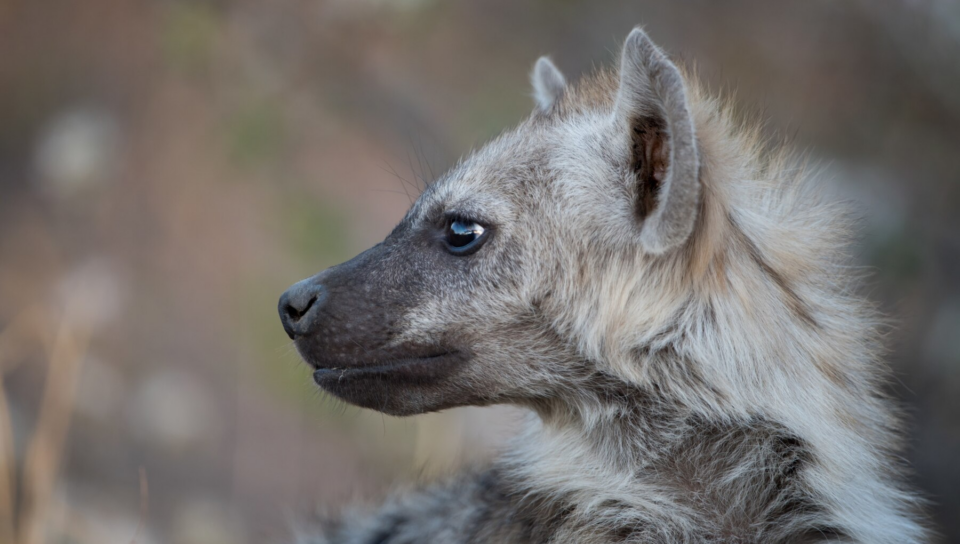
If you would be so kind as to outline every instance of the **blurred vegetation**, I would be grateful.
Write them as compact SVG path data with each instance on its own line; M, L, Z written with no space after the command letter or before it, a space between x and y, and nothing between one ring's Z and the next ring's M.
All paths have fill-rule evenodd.
M284 128L281 109L276 105L265 99L245 106L232 114L226 128L229 157L241 167L246 167L276 159L284 145Z
M960 246L960 4L952 0L669 1L347 0L296 1L88 0L74 3L9 0L0 4L0 257L0 544L34 542L219 544L283 540L289 518L403 481L487 458L508 433L515 413L504 409L470 409L401 420L345 406L318 394L275 317L276 298L288 285L349 257L379 241L402 216L420 185L484 140L517 122L531 107L528 72L537 56L549 53L570 79L614 60L621 38L639 23L670 51L692 64L711 88L733 89L744 111L759 113L772 137L788 133L864 211L864 235L855 255L874 273L866 289L899 324L889 338L895 377L892 389L909 407L910 457L945 542L960 542Z
M211 5L201 2L192 3L184 2L170 3L167 12L163 17L162 30L160 35L162 52L165 60L170 66L189 73L199 71L208 67L212 59L218 30L218 13Z

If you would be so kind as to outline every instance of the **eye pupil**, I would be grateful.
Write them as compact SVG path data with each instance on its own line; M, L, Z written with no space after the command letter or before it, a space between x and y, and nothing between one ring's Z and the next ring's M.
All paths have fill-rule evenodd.
M471 245L482 236L485 230L482 226L474 222L456 220L450 223L446 235L447 242L451 248L461 249Z

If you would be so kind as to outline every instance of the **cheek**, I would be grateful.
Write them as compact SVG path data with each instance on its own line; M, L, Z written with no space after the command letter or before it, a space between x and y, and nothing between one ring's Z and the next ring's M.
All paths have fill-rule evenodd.
M525 306L518 301L511 292L475 286L471 288L444 289L425 297L421 303L408 311L402 320L403 331L401 336L403 340L437 340L454 337L470 343L474 338L493 333L503 323L515 320L516 316L521 314Z
M493 334L498 334L498 330L530 313L531 305L523 295L524 290L516 278L505 274L480 275L475 270L457 277L431 282L419 304L407 311L401 321L403 340L437 341L454 339L469 344L475 343L477 338Z

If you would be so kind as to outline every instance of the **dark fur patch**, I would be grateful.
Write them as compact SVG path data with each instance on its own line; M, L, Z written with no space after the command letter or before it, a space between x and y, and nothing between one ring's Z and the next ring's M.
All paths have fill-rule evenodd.
M849 536L841 529L835 527L821 526L814 526L795 535L784 541L784 544L814 544L837 543L845 543L852 542Z
M500 468L494 467L476 475L475 487L477 502L481 507L470 526L465 529L465 542L475 543L490 542L519 542L530 543L551 542L554 535L564 523L574 509L563 500L550 500L536 490L514 482L509 483L505 480Z
M655 464L656 473L675 485L682 501L702 515L706 526L715 528L714 539L726 542L817 542L807 538L815 535L833 542L845 535L840 528L822 526L823 508L807 489L802 478L804 469L815 461L811 450L801 439L780 425L760 419L721 424L694 418L688 421L689 429L686 438L676 442L670 451Z
M774 283L784 295L785 302L792 312L796 315L806 324L812 328L819 328L819 325L812 315L808 305L798 296L780 272L775 269L765 260L759 247L744 232L733 217L728 216L728 220L737 238L746 249L750 257L755 263Z
M396 536L402 525L408 521L406 518L400 515L391 515L383 519L383 526L376 530L374 534L369 539L366 544L389 544L394 536Z

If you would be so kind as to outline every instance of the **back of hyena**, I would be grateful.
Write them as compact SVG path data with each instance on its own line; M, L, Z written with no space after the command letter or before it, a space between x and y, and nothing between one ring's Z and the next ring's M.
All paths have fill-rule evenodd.
M532 76L537 105L531 117L459 164L425 191L388 239L354 259L294 285L280 301L282 322L322 388L351 403L402 416L462 405L514 404L530 409L526 428L492 466L397 497L367 515L350 510L301 542L384 543L829 542L909 543L926 541L914 495L902 486L897 418L884 394L874 311L854 294L852 271L845 263L847 212L819 193L807 172L786 152L761 143L755 132L734 122L727 108L707 95L637 28L625 41L619 71L605 71L571 86L547 58L538 60Z

